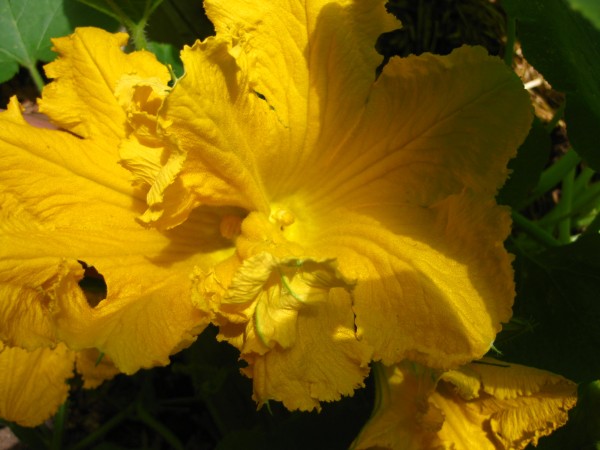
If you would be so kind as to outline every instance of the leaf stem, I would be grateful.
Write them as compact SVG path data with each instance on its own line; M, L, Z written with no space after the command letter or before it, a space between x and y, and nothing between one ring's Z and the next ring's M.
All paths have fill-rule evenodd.
M54 421L54 425L53 429L52 440L50 450L60 450L62 447L62 442L64 431L65 422L68 412L68 399L60 406L55 416Z
M512 217L515 224L523 231L536 241L546 247L551 247L560 246L561 242L556 239L550 234L530 220L526 218L518 212L513 210Z
M378 415L381 414L383 409L387 404L391 395L390 389L383 364L379 362L372 362L371 369L373 376L373 380L375 387L375 393L374 404L368 422ZM364 427L352 443L349 450L355 450L358 444L364 429Z
M585 189L578 192L575 187L572 199L572 205L570 210L566 212L557 207L552 210L538 221L538 225L544 228L555 225L566 217L573 217L578 214L580 215L584 215L594 209L600 209L600 183L597 182L592 184ZM574 184L578 184L576 180Z
M131 38L133 42L134 46L136 50L145 50L148 46L148 42L146 38L145 32L145 28L147 23L147 18L143 18L137 24L133 24L129 27L128 27L131 34Z
M590 224L587 227L583 233L583 235L587 235L598 234L600 231L600 214L597 214Z
M539 182L526 203L528 204L548 191L561 182L569 172L569 171L573 169L580 163L581 159L573 149L571 148L557 162L553 164L541 174Z
M116 415L111 419L105 423L86 437L73 446L68 449L71 450L82 450L88 447L96 441L100 439L113 428L120 424L123 421L130 415L133 405L130 406Z
M558 224L558 231L559 241L563 244L567 244L571 242L571 217L573 202L573 191L575 175L575 168L572 168L567 174L563 180L561 188L561 198L555 209L558 209L563 217Z
M27 67L27 68L34 83L40 95L45 85L44 81L42 76L35 65L36 64L33 64Z
M184 446L174 434L165 426L149 414L143 407L139 402L136 410L139 420L154 430L165 439L171 448L178 450L184 450Z

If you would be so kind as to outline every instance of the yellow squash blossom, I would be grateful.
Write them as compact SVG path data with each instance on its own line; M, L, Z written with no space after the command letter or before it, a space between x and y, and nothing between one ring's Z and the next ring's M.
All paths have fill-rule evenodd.
M577 386L572 382L558 375L545 371L485 358L481 361L469 364L457 369L441 373L407 361L390 367L378 366L375 372L378 395L373 415L352 446L352 450L377 449L427 450L432 449L477 450L521 450L530 444L537 445L539 438L547 435L566 423L569 409L575 407Z
M221 234L236 246L230 257L211 270L195 269L195 304L220 326L219 338L235 345L248 365L242 370L254 380L254 398L261 404L273 398L290 407L308 410L352 392L362 383L372 359L392 364L407 358L434 368L450 368L481 357L488 350L502 322L510 317L514 291L511 258L502 246L510 227L509 211L495 204L494 195L507 177L506 165L527 133L531 119L529 100L519 80L497 58L489 57L482 48L460 48L448 56L423 55L392 59L376 80L376 68L382 60L373 47L378 35L394 26L382 0L252 1L207 0L204 4L217 34L182 50L185 75L176 84L158 112L160 146L155 138L150 145L135 137L126 142L125 166L150 185L148 207L140 219L158 229L183 227L198 207L233 205L240 210L221 219Z
M168 91L169 71L148 52L123 53L121 48L127 41L126 34L112 34L96 29L78 29L73 35L53 41L59 58L46 67L47 75L55 80L44 89L40 103L41 109L59 129L43 129L30 126L23 118L16 99L12 99L6 112L0 113L0 299L0 341L7 347L0 359L0 372L16 381L14 358L20 358L19 369L34 374L41 359L64 357L69 370L38 378L37 383L55 392L55 398L66 395L64 380L72 375L74 361L89 388L120 371L131 374L141 368L167 364L170 355L191 343L208 322L208 317L192 305L190 274L194 267L207 268L225 257L218 252L229 243L219 236L218 226L222 212L214 209L194 212L185 224L170 232L147 228L136 219L145 210L146 191L120 163L120 143L129 135L138 134L142 139L152 131L152 120ZM27 424L38 423L47 417L20 415L22 411L32 411L43 397L21 395L28 390L15 387L12 395L2 393L1 417ZM81 288L91 278L102 279L107 287L95 296ZM27 410L12 402L18 393L22 402L32 402ZM63 344L80 353L76 356L61 349ZM106 356L98 368L95 363L101 351ZM56 407L60 402L52 401L46 405Z

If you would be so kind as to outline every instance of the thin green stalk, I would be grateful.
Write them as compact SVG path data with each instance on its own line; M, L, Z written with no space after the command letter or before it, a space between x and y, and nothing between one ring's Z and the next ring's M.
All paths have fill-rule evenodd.
M66 418L68 414L68 400L59 407L54 419L52 440L50 450L62 450L62 442L64 433L64 429Z
M154 1L149 7L147 2L146 7L144 14L145 19L147 20L154 12L163 2L163 0L154 0Z
M122 411L116 415L111 419L95 430L86 437L73 446L68 449L71 450L82 450L91 446L94 442L98 441L106 434L112 429L118 425L126 419L131 413L132 409L132 404L131 406Z
M27 67L31 77L34 82L39 93L41 93L45 85L43 78L37 68L33 63L32 65Z
M569 149L565 155L543 172L537 185L526 203L528 204L562 182L566 175L580 163L581 159L573 149Z
M572 225L571 218L573 202L573 191L575 175L575 169L571 169L567 174L563 180L561 188L561 197L559 202L556 207L564 218L558 223L558 231L559 241L563 244L567 244L571 242L571 233Z
M589 184L591 180L596 172L592 169L588 167L584 167L580 173L575 180L574 187L574 197L588 189Z
M147 19L143 18L140 22L134 25L129 29L131 36L133 42L136 50L145 50L148 46L148 42L146 38L145 32L145 28L147 23Z
M555 208L538 221L539 226L546 228L556 225L562 220L567 217L572 217L576 215L583 215L595 208L600 208L600 183L593 183L592 185L587 187L588 188L579 192L574 190L571 209L566 212L560 209Z
M213 401L210 399L208 395L204 395L202 399L204 406L208 409L209 413L219 432L222 437L228 433L228 427L222 417L215 405ZM270 407L267 403L267 408L271 408Z
M515 224L528 235L537 242L546 247L560 246L561 242L554 238L553 236L519 213L513 210L512 217Z
M584 235L588 235L597 234L600 232L600 214L597 214L593 220L587 227L583 233Z
M137 23L133 22L118 5L114 0L105 0L111 9L119 16L122 23L128 30L136 50L146 49L148 45L145 34L145 29L148 18L147 14Z
M516 19L508 17L507 20L507 40L505 49L504 60L505 64L509 67L512 67L514 53L514 49L516 37Z
M371 365L371 370L373 374L373 378L375 387L375 395L373 408L369 417L369 421L381 413L383 408L389 400L390 396L390 389L383 364L379 362L373 362ZM362 430L352 443L349 450L354 450L362 433Z
M171 446L169 447L178 450L184 450L184 446L176 436L165 426L153 417L144 409L139 402L136 409L139 420L154 430L165 439L165 441Z
M87 6L113 18L114 19L119 22L121 22L122 18L112 10L110 8L105 8L103 4L99 4L93 0L77 0Z
M129 29L136 25L135 24L115 2L114 0L105 0L106 2L109 6L119 18L119 19L123 25Z

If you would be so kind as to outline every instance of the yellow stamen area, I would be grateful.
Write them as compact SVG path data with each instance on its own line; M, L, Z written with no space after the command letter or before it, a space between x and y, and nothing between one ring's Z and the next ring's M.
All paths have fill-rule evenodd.
M222 218L220 225L220 233L224 238L233 240L236 237L241 233L241 228L242 218L238 216L232 215L227 215Z
M272 209L269 219L271 223L279 225L283 227L291 225L295 222L295 217L293 213L287 209L278 207Z

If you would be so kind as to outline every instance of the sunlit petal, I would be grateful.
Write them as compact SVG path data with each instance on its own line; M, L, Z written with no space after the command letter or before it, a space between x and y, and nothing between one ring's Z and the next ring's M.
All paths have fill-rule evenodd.
M344 1L312 2L306 5L281 2L238 2L206 1L207 13L214 23L218 34L183 50L182 56L187 74L176 84L161 113L164 129L172 145L165 150L164 165L178 172L180 185L163 186L164 196L174 189L184 195L170 195L169 212L148 217L160 226L172 226L184 220L186 212L201 204L226 204L269 213L268 201L281 193L285 185L297 187L306 168L320 152L315 145L317 140L336 141L336 131L358 120L381 58L374 50L373 43L379 34L391 27L392 19L385 11L382 1L358 2ZM149 207L158 209L157 200ZM351 66L353 71L339 70Z
M189 274L194 267L208 267L224 257L217 252L228 244L219 235L220 211L196 212L185 225L172 232L163 232L142 227L136 219L145 209L144 190L131 186L130 173L118 164L118 151L99 141L78 138L64 131L35 129L19 118L18 104L13 100L8 111L2 114L0 170L5 174L0 182L1 217L0 240L0 289L2 293L0 336L7 343L32 349L41 346L54 346L57 341L64 341L73 349L97 348L108 355L122 372L131 373L141 368L168 363L171 354L190 344L208 322L208 317L200 313L191 303ZM103 294L90 296L84 284L95 276L98 283L104 283Z
M568 410L574 407L576 402L576 384L562 377L545 371L485 358L457 369L442 373L408 362L376 369L378 398L373 415L353 444L353 449L405 449L418 450L441 449L468 450L472 449L493 450L525 449L530 443L536 445L540 437L545 436L566 423Z
M343 395L351 395L354 389L361 386L367 372L372 350L358 339L354 329L354 316L352 310L352 291L355 283L342 276L333 260L318 260L300 257L301 248L286 241L277 227L259 213L251 213L241 225L241 235L237 238L238 255L226 261L205 277L198 278L198 306L214 308L214 322L220 325L220 337L238 348L249 365L242 371L254 379L254 398L260 405L272 399L281 401L290 409L312 410L320 407L320 402L337 400ZM212 301L200 303L208 297Z
M560 376L541 370L513 364L506 364L486 357L480 364L472 364L462 369L444 374L438 388L438 393L432 397L432 402L443 411L447 419L438 437L448 445L452 443L459 448L497 449L499 444L502 449L524 449L530 444L537 445L539 438L548 435L566 423L569 410L575 406L577 399L577 386L572 382ZM463 394L471 389L465 389L465 382L471 384L470 379L474 379L481 383L481 387L466 397L474 396L466 402Z
M95 349L88 349L76 353L75 365L77 372L83 377L83 387L87 389L95 388L104 382L111 379L120 372L114 365L108 356L101 353Z
M75 354L60 343L55 349L38 349L30 352L19 348L7 347L0 343L0 418L28 427L36 426L50 418L67 398L69 387L66 381L73 376L73 371Z
M112 34L96 28L78 28L71 36L53 39L54 49L60 56L46 67L47 76L56 80L45 88L39 103L41 112L50 117L54 123L82 137L102 141L115 149L119 139L126 135L126 115L114 94L118 81L125 75L135 75L145 78L155 78L166 84L170 78L167 68L158 62L152 53L143 51L126 54L121 50L128 40L128 36L123 33Z

